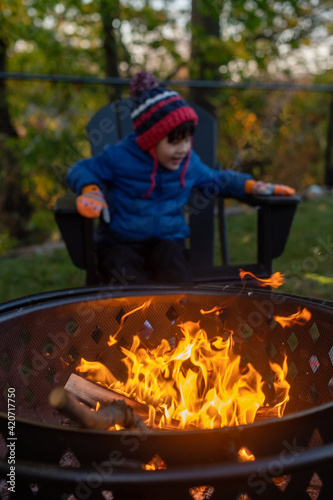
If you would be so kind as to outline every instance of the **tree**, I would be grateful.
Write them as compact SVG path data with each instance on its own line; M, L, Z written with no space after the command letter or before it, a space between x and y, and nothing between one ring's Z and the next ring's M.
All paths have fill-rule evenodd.
M293 0L286 2L263 0L249 0L242 2L238 0L210 1L192 0L192 48L190 66L192 79L198 79L246 81L250 79L261 80L296 78L301 69L307 76L306 83L311 83L311 76L306 69L306 58L302 57L302 48L311 46L314 52L316 45L332 33L333 10L329 2ZM304 187L304 182L314 182L313 170L319 173L322 169L318 163L323 162L322 145L316 133L308 134L308 122L311 129L312 115L311 104L308 110L308 120L304 116L301 131L298 117L302 116L298 95L276 93L224 91L223 92L192 89L191 98L207 108L214 107L220 122L219 159L226 166L248 172L258 176L273 175L285 182L289 179L297 187ZM329 68L329 62L325 67L317 57L317 72ZM294 179L288 167L289 162L293 163ZM307 175L299 175L306 164ZM317 99L313 95L311 100L312 106ZM301 133L307 138L303 143ZM289 150L290 160L285 159ZM325 120L325 111L320 117ZM290 145L295 141L295 149ZM300 132L292 135L295 130Z
M284 1L262 0L194 0L181 3L177 0L84 0L3 0L0 9L0 68L16 72L94 76L118 76L129 77L142 68L151 71L161 80L172 78L244 81L289 78L300 55L299 48L319 42L321 36L328 37L332 30L332 9L328 0L292 0ZM44 237L50 229L51 209L54 198L65 185L65 172L74 161L90 154L84 127L95 110L120 95L120 87L40 82L20 82L0 80L1 147L6 157L1 166L0 205L3 213L16 214L16 226L2 215L1 231L18 237ZM225 91L204 92L193 89L189 98L211 109L215 107L220 123L220 160L227 165L233 164L243 169L264 173L270 164L279 172L278 158L272 158L275 145L285 145L280 155L282 159L290 148L306 157L306 148L294 148L290 130L299 123L296 116L292 116L293 97L284 98L250 92ZM270 145L265 144L267 130L273 128L280 137L270 136ZM314 158L319 141L308 141L312 148L310 157ZM288 131L279 125L284 119L288 113ZM44 232L40 232L41 213L45 214ZM326 68L318 59L317 70L324 72ZM296 98L297 110L301 106ZM7 189L10 182L13 190Z
M0 191L0 210L2 223L7 229L10 236L16 239L22 239L27 235L26 224L32 212L32 208L28 195L21 190L21 177L19 165L19 160L16 153L17 148L18 134L11 120L7 96L7 88L5 80L0 80L0 146L2 153L2 167L1 176L4 182L0 184L6 188ZM6 71L7 65L8 46L10 39L8 31L3 27L7 26L4 22L4 7L0 7L0 71Z
M6 80L0 80L0 134L9 137L17 137L17 133L11 121L8 105L6 90ZM4 37L0 37L0 72L6 72L7 54L7 42Z
M222 39L228 47L233 56L231 62L220 70L229 77L232 72L242 78L247 78L252 75L256 77L271 74L276 78L278 71L284 71L291 75L295 67L295 61L290 58L291 53L295 54L300 47L307 47L326 39L332 32L332 18L333 10L330 2L326 0L319 2L315 0L308 1L302 0L275 1L267 0L248 0L244 2L237 0L228 0L224 2L218 2L221 6L221 31Z
M118 50L119 42L117 39L117 34L114 26L115 24L115 20L119 20L120 16L120 6L118 0L100 0L100 10L102 21L104 38L103 45L105 56L105 60L106 76L119 77L119 71ZM121 94L119 87L107 86L110 101L120 98Z
M192 79L218 81L222 77L219 68L223 61L226 62L225 56L221 58L223 47L220 37L220 22L219 24L220 13L215 1L192 0L191 31L191 46L190 75ZM210 112L214 112L214 107L211 101L212 90L196 88L191 88L190 99L206 109Z

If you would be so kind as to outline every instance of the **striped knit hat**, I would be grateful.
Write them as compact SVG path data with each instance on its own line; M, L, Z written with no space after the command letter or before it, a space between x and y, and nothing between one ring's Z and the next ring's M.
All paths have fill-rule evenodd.
M139 72L133 79L130 88L130 96L133 101L133 109L131 116L133 123L134 129L137 135L137 142L141 149L149 152L154 157L154 169L151 177L152 183L149 192L144 196L149 196L155 185L155 175L157 168L157 163L155 151L156 145L174 129L185 122L191 121L197 126L198 118L194 110L177 92L168 90L160 86L152 74L145 72ZM183 186L185 172L182 173L182 184ZM189 158L188 157L184 170L186 170Z

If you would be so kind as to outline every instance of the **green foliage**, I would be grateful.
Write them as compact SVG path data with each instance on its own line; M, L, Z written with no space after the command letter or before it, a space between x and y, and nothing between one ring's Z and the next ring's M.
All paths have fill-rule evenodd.
M225 2L221 2L221 26L222 38L231 48L235 58L239 57L244 61L255 61L260 71L267 73L269 64L283 59L283 54L296 49L303 45L308 45L313 32L318 26L328 30L330 25L329 16L324 15L332 8L327 0L317 5L318 2L308 2L304 0L275 1L259 0L248 0L244 3L237 0L230 0ZM242 69L239 76L246 77Z
M274 91L268 92L255 90L237 91L223 91L215 96L214 103L217 107L219 120L219 159L224 167L251 173L254 177L281 183L289 184L301 191L311 184L324 184L325 155L327 144L328 111L331 97L328 93L297 91Z
M6 195L9 179L9 173L14 176L20 191L26 194L33 208L31 220L24 223L25 231L24 244L40 242L48 238L54 230L54 219L52 209L56 199L66 188L65 174L71 164L90 154L85 128L88 121L96 108L106 104L106 96L103 91L97 93L94 87L71 86L64 84L51 85L47 82L31 83L13 82L8 89L8 96L16 128L20 137L16 139L7 139L2 146L6 162L1 169L0 197ZM0 253L8 247L12 247L14 243L6 241L10 235L4 225L7 221L2 217L0 224ZM15 153L15 165L12 157ZM40 212L43 216L39 217Z
M0 36L7 48L6 70L15 72L104 76L107 66L103 49L105 38L104 25L111 26L116 38L119 73L126 78L141 69L150 69L160 78L188 76L189 72L195 77L243 80L283 78L283 71L289 70L283 54L312 43L314 29L319 26L328 33L333 30L329 23L331 7L327 0L321 2L298 0L281 1L251 0L244 2L237 0L196 0L202 16L210 17L215 23L220 19L221 37L217 36L190 22L190 5L180 8L177 0L160 2L133 0L99 0L93 1L69 0L3 0L0 7ZM90 154L85 128L92 114L109 100L106 86L8 80L5 85L11 118L19 137L1 143L3 157L0 173L0 201L6 193L9 177L15 173L18 190L32 210L24 215L13 214L13 219L20 218L26 234L19 238L11 236L8 224L3 216L0 225L0 253L17 245L41 241L55 232L52 209L55 200L66 188L65 173L75 161ZM327 114L329 101L328 93L274 92L224 90L209 92L210 100L217 110L219 125L218 159L224 167L237 169L260 177L290 184L300 190L312 183L322 184L326 143ZM316 77L319 83L331 82L332 72L326 71ZM197 44L197 57L189 59L191 37ZM308 74L306 83L316 81ZM127 89L121 89L126 96Z
M221 12L221 5L218 5L222 3L215 0L196 0L198 4L199 12L204 16L209 17L217 21L219 21L220 16Z

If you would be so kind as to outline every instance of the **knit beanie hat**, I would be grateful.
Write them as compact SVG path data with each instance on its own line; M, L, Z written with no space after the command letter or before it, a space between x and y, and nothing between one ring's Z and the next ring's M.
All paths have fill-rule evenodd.
M157 168L157 162L155 152L156 145L174 129L185 122L191 121L197 126L198 118L194 110L177 92L166 89L160 86L152 74L143 71L139 73L133 78L130 88L130 96L133 102L133 109L131 116L137 137L137 142L141 149L149 152L154 157L154 169L152 173L151 180L152 184L148 192L145 196L149 196L155 185L155 175ZM183 186L185 171L182 174L182 184ZM189 157L186 163L185 169L186 171Z
M140 72L133 78L130 88L130 96L133 101L134 107L131 116L133 123L134 129L137 135L137 142L141 149L149 151L153 147L169 133L175 128L186 121L193 121L196 126L198 118L193 108L189 106L177 92L166 89L160 86L152 74L145 72Z

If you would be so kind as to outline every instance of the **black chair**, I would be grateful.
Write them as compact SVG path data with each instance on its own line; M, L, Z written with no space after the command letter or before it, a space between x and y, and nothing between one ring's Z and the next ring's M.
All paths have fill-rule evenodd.
M188 215L191 232L189 245L195 283L213 282L218 283L239 283L239 267L261 278L268 278L272 273L273 259L281 255L285 247L293 218L299 201L299 197L250 197L240 200L257 208L257 262L253 264L230 265L228 250L223 197L218 197L216 203L212 194L193 191L188 204ZM99 285L93 239L94 221L80 216L75 207L75 194L68 193L55 202L55 217L70 256L74 265L86 271L86 285ZM133 130L130 115L130 99L124 99L104 106L92 117L87 127L91 149L93 155L99 154L108 143L114 143ZM193 146L203 162L212 168L219 168L216 160L217 132L217 121L212 115L196 105L192 104L199 117L199 124L195 132ZM216 211L218 219L218 229L221 247L222 266L214 266L214 250Z

